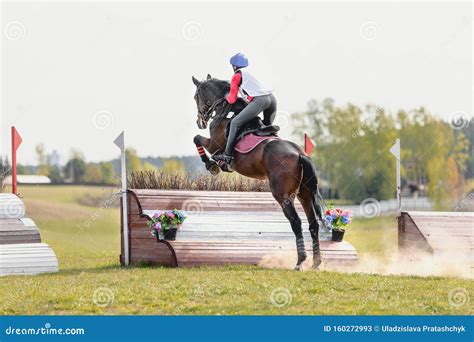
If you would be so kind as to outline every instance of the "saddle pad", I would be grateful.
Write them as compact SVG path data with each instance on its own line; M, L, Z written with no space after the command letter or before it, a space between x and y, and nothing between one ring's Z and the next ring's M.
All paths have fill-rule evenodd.
M235 150L240 153L248 153L250 152L257 146L262 142L266 140L271 140L280 139L279 137L273 136L258 136L254 134L248 134L242 139L238 141L235 147Z

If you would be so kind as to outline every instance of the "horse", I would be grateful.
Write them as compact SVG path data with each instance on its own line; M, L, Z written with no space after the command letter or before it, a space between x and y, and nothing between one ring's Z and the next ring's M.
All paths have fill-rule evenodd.
M321 197L318 190L318 181L315 166L309 157L293 142L281 139L269 139L262 142L251 151L244 154L235 151L232 166L234 170L242 175L253 178L263 180L267 179L273 196L280 205L285 216L288 220L295 235L297 251L297 262L294 270L301 270L303 263L307 258L302 229L302 222L295 208L295 201L297 197L303 207L309 223L309 230L312 238L313 256L312 268L317 269L321 262L321 256L319 238L319 226L318 219L324 224L322 217ZM213 174L217 174L220 170L218 164L207 156L206 149L211 155L225 148L226 144L226 127L230 120L227 116L229 112L238 113L245 107L246 103L241 99L232 105L228 104L225 98L230 89L229 82L213 78L208 73L206 81L199 81L193 75L192 79L196 89L194 97L197 107L197 125L199 129L206 129L209 122L210 137L208 138L198 135L193 138L202 161L206 164L206 168Z

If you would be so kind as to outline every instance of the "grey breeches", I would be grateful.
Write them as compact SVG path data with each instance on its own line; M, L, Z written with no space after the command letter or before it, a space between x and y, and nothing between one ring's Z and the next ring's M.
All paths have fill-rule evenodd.
M276 114L277 104L276 100L272 93L268 95L260 96L253 98L251 102L231 121L229 135L226 147L226 154L231 155L233 151L235 140L240 129L248 122L259 115L259 113L263 112L264 116L263 124L267 125L271 125L273 122Z

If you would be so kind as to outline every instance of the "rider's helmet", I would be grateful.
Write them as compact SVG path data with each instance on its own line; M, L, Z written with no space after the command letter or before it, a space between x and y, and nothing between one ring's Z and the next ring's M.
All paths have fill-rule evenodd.
M236 54L230 58L230 63L233 67L237 69L246 67L249 65L247 57L242 53L238 53Z

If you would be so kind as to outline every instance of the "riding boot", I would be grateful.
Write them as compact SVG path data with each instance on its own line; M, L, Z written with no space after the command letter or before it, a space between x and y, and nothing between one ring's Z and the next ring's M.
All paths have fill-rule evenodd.
M224 153L219 153L214 155L212 159L217 160L220 166L223 171L232 172L233 170L231 166L231 162L233 161L234 148L236 137L236 132L232 132L229 135Z

